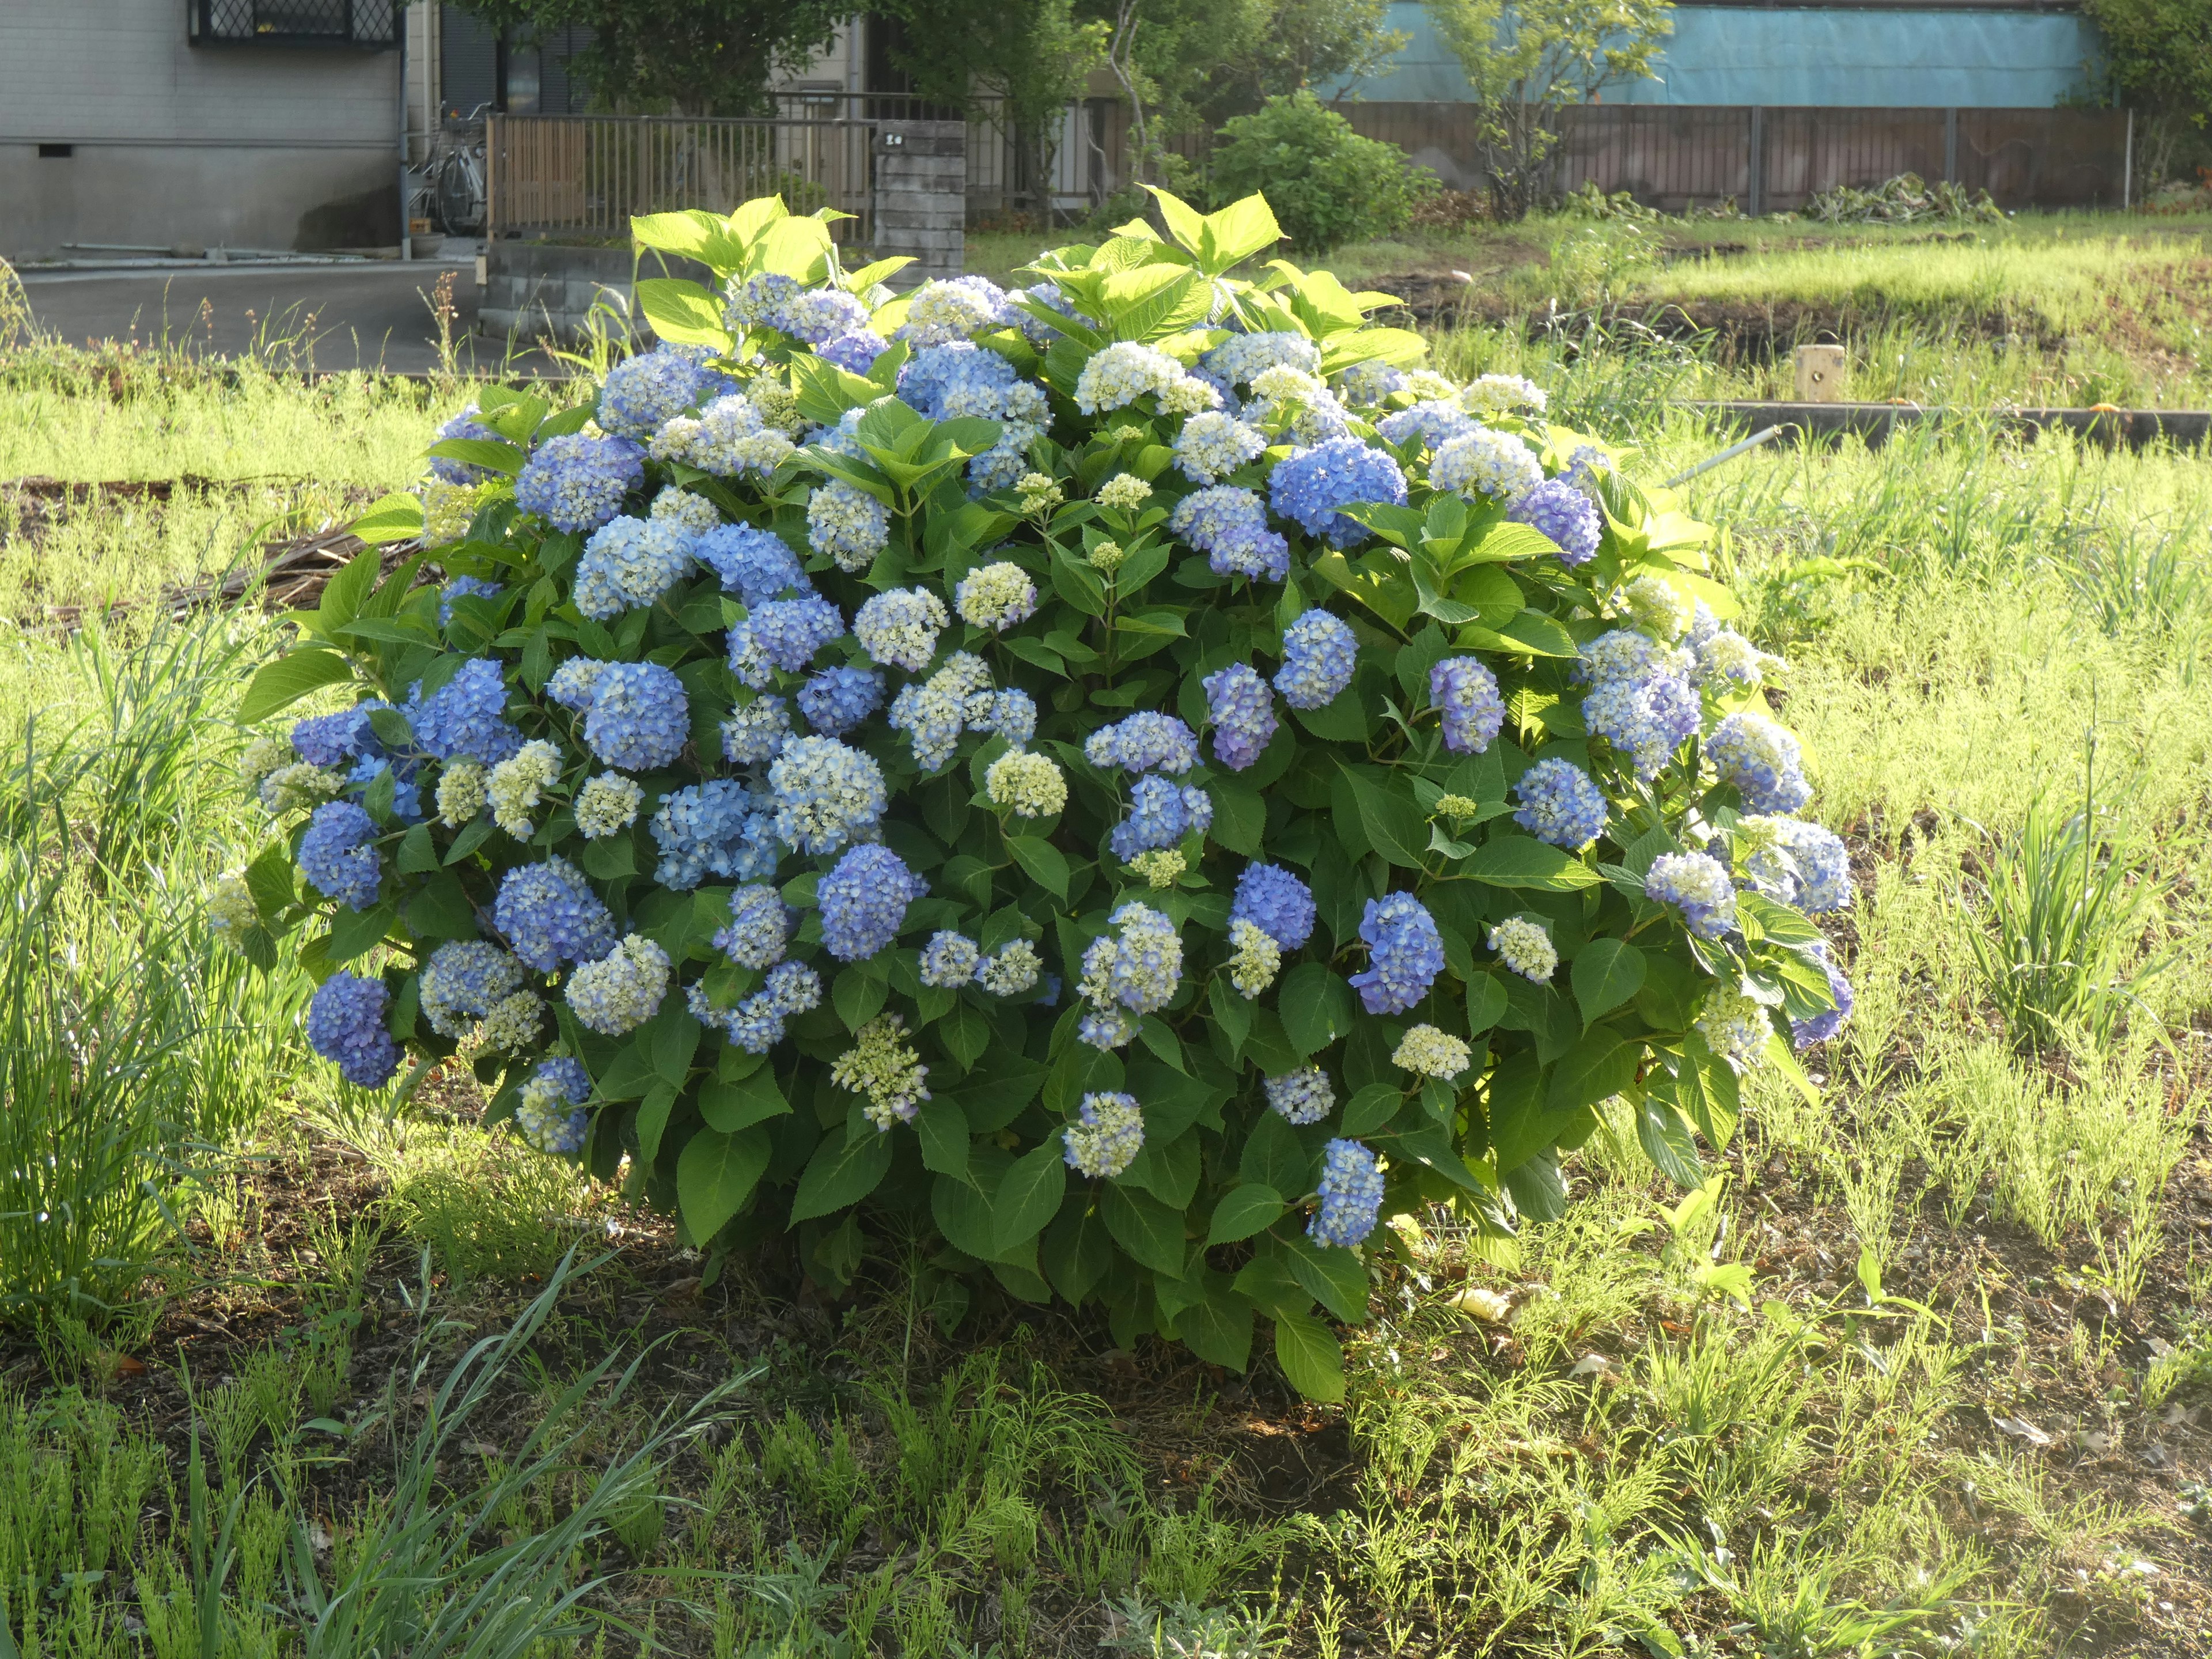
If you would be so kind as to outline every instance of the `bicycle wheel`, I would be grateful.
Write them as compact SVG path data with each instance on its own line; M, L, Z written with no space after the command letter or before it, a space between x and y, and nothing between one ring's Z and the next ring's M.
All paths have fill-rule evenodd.
M435 184L440 220L447 234L472 234L481 225L483 206L481 193L459 155L449 155L440 168Z

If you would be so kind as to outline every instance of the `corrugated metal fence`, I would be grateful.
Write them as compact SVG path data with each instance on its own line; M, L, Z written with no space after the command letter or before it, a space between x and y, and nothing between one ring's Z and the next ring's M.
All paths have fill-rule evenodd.
M1867 189L1905 172L1984 190L2005 209L2120 207L2124 200L2129 144L2127 112L2114 110L1769 107L1601 105L1565 110L1553 179L1563 192L1592 181L1606 193L1626 190L1647 205L1671 211L1734 198L1740 209L1756 213L1800 209L1815 193L1840 185ZM1397 144L1452 188L1479 191L1485 183L1474 105L1450 102L1371 102L1339 106L1359 133ZM1127 111L1108 100L1083 106L1094 195L1109 194L1127 174L1130 147ZM1179 135L1172 146L1202 168L1210 134Z

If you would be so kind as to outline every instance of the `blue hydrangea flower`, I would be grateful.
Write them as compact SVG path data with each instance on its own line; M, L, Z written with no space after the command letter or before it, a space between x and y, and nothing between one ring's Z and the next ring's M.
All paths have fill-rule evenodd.
M651 606L688 575L693 565L694 535L673 520L617 517L592 533L577 565L573 599L581 614L605 622L629 609Z
M1522 804L1514 814L1516 822L1540 840L1569 851L1580 851L1604 831L1609 810L1602 793L1580 769L1556 756L1535 763L1514 786L1514 792Z
M844 632L843 618L834 604L809 591L794 599L770 600L753 608L749 616L730 627L726 637L729 665L741 683L758 690L770 684L773 670L795 674L805 671L817 652Z
M514 496L519 509L542 516L557 530L580 533L597 528L616 516L627 493L642 482L644 451L639 445L622 437L590 438L579 433L554 436L539 446L517 477Z
M757 969L767 969L782 960L787 951L793 915L775 889L763 884L738 887L730 898L730 921L714 935L712 944L738 966Z
M1801 752L1796 738L1776 722L1754 712L1741 711L1723 718L1707 741L1705 750L1722 778L1737 787L1752 811L1765 814L1793 812L1806 805L1812 791L1801 769Z
M1357 640L1348 625L1325 610L1304 611L1285 629L1283 665L1273 679L1274 687L1294 709L1310 710L1325 707L1348 686L1354 672Z
M1188 726L1178 718L1146 709L1092 732L1085 744L1085 759L1094 767L1139 773L1158 770L1179 775L1190 770L1198 760L1197 740Z
M821 915L823 946L835 957L847 962L866 960L891 943L902 926L908 906L927 892L926 885L892 851L878 843L852 848L818 883L817 900Z
M1209 486L1262 454L1267 446L1265 437L1255 428L1223 411L1201 411L1186 420L1173 445L1177 466L1192 482Z
M1842 840L1823 826L1787 817L1747 815L1735 826L1737 842L1747 851L1746 869L1753 884L1761 894L1812 915L1850 907L1854 896L1848 852Z
M435 439L440 441L454 439L505 443L499 434L480 422L478 407L473 401L438 427ZM449 458L433 456L428 464L431 474L446 483L461 487L472 487L491 476L489 469Z
M494 908L493 921L516 956L541 972L554 972L563 963L597 960L617 944L610 911L588 886L580 872L566 860L555 856L541 864L512 868L502 879Z
M323 982L312 997L305 1026L310 1046L318 1055L336 1064L346 1081L360 1088L382 1088L399 1069L401 1052L386 1027L390 993L381 978L365 978L342 969Z
M994 694L989 712L981 719L970 721L976 730L998 734L1017 749L1025 746L1034 736L1037 720L1037 709L1034 700L1028 693L1018 689L1008 689Z
M1367 902L1358 933L1370 951L1370 968L1350 977L1350 984L1359 992L1366 1011L1372 1014L1400 1013L1419 1003L1445 965L1442 939L1430 911L1409 893L1393 893Z
M731 283L726 292L724 316L725 325L734 331L760 325L781 329L784 307L803 290L797 280L781 272L762 271Z
M1583 720L1591 732L1605 738L1630 761L1638 776L1649 781L1663 769L1682 742L1697 732L1701 716L1697 693L1681 680L1669 674L1656 674L1647 678L1602 680L1583 698Z
M1364 406L1372 405L1405 387L1407 378L1403 372L1378 358L1352 364L1338 375L1340 395L1346 402Z
M919 976L922 984L940 988L957 988L974 981L981 963L981 952L976 942L955 930L941 930L933 934L920 955Z
M301 874L324 896L342 902L358 913L374 905L380 878L380 860L374 844L378 830L368 811L349 801L332 801L316 807L298 848L297 863Z
M917 587L879 592L864 602L854 617L854 635L872 659L882 665L902 667L917 674L927 667L933 656L939 635L951 619L943 602L927 590Z
M915 353L898 370L899 399L932 421L974 415L993 419L1000 403L1000 395L1019 378L1013 364L996 351L981 349L963 340L922 348Z
M1322 1121L1334 1108L1336 1100L1333 1084L1320 1066L1309 1065L1283 1076L1263 1079L1263 1090L1270 1109L1292 1125L1304 1126Z
M978 333L1016 323L1020 315L1004 290L981 276L964 276L925 283L910 295L906 321L895 331L895 336L916 349L968 339Z
M724 524L702 533L690 546L691 556L714 571L724 588L736 594L747 609L754 609L788 591L804 594L813 591L798 556L781 538L768 530L747 525Z
M1561 563L1572 567L1584 564L1595 556L1602 534L1602 524L1595 507L1586 493L1563 477L1536 484L1512 503L1506 514L1509 520L1533 526L1556 544Z
M723 756L738 765L758 765L772 760L793 732L787 701L780 696L765 696L735 708L721 726Z
M411 762L397 764L372 756L357 762L349 775L345 794L350 799L362 801L381 778L389 774L393 782L392 809L394 816L409 824L422 820L417 766Z
M861 724L882 705L884 690L884 677L875 671L854 666L841 666L815 672L796 695L801 714L814 730L831 737L840 737Z
M775 832L779 839L799 852L815 855L834 853L872 830L888 805L882 770L869 756L831 738L811 736L791 739L769 769L769 783L773 802Z
M1249 576L1259 580L1282 580L1287 574L1289 556L1287 540L1267 526L1265 508L1256 493L1242 488L1218 485L1195 492L1177 503L1168 519L1170 532L1207 556L1209 566L1217 574Z
M810 289L793 295L781 306L776 326L806 343L817 345L832 338L866 327L870 315L866 306L852 295L836 288Z
M1370 538L1368 529L1337 509L1357 503L1404 504L1407 498L1406 478L1395 459L1355 438L1343 436L1301 450L1277 465L1270 475L1270 504L1277 514L1297 520L1309 535L1322 536L1332 546L1346 549Z
M672 763L682 750L690 736L688 698L682 682L672 671L656 663L610 663L600 675L583 732L586 743L603 763L628 771L644 771Z
M1144 1127L1141 1110L1134 1097L1121 1091L1096 1091L1085 1094L1079 1103L1079 1121L1062 1130L1064 1162L1082 1175L1095 1179L1111 1179L1122 1174L1134 1160L1144 1143Z
M580 1062L572 1058L560 1057L541 1062L521 1090L512 1120L520 1136L548 1155L566 1156L582 1150L590 1119L581 1108L591 1092L591 1079Z
M832 480L814 489L807 507L808 542L815 550L825 554L849 574L866 570L888 541L889 522L884 507L872 495L842 481Z
M1443 743L1447 750L1462 755L1486 752L1501 728L1505 710L1494 673L1475 658L1448 658L1431 665L1429 678L1430 700L1440 711Z
M820 343L817 348L817 355L854 374L866 375L890 342L870 329L861 328L842 333Z
M1247 385L1270 368L1287 367L1308 374L1318 374L1322 361L1320 349L1304 334L1288 331L1269 330L1235 335L1206 354L1202 360L1205 368L1230 386Z
M504 590L500 584L475 577L465 575L452 579L441 588L439 611L440 625L441 629L450 626L456 600L464 598L497 599Z
M1020 330L1031 343L1043 348L1060 337L1061 332L1036 314L1035 307L1041 307L1062 318L1080 321L1080 313L1052 282L1046 280L1032 284L1017 295L1009 295L1009 303L1013 306ZM1018 303L1024 297L1033 302L1033 307L1024 307Z
M1376 1155L1359 1142L1339 1137L1329 1141L1324 1152L1324 1170L1318 1187L1320 1207L1309 1224L1308 1236L1318 1244L1356 1248L1370 1234L1376 1225L1385 1189Z
M726 379L704 368L693 355L682 349L664 348L626 359L608 370L600 395L596 418L602 430L617 436L639 440L649 438L667 419L693 408L708 391L728 390Z
M1477 423L1451 402L1429 398L1378 420L1376 430L1388 441L1401 447L1416 438L1431 451L1475 429Z
M1255 763L1278 728L1271 693L1264 679L1249 665L1240 663L1229 665L1202 679L1214 732L1212 738L1215 757L1231 770L1243 771Z
M1680 908L1689 931L1704 939L1718 940L1735 925L1735 890L1728 868L1706 854L1663 854L1654 860L1645 875L1644 890L1649 899Z
M421 1009L434 1030L447 1037L463 1037L501 1000L521 988L524 979L523 965L508 952L487 941L472 939L445 943L434 951L424 966L420 978Z
M1519 438L1477 425L1440 446L1431 460L1429 482L1434 489L1456 493L1471 501L1479 495L1510 501L1544 482L1537 456Z
M892 702L887 720L891 728L907 734L915 765L924 775L936 772L951 761L965 723L965 699L943 682L941 673L925 683L912 683L902 688Z
M1095 939L1085 951L1080 993L1095 1011L1144 1015L1164 1008L1175 995L1182 980L1182 947L1176 925L1166 915L1133 901L1119 906L1109 919L1115 931ZM1134 1025L1125 1018L1110 1022L1119 1041L1093 1046L1117 1047L1134 1035Z
M1305 883L1287 870L1267 863L1249 864L1240 876L1228 920L1249 922L1266 932L1285 953L1303 948L1311 937L1317 917L1316 901Z
M428 698L422 697L420 681L411 690L405 713L418 747L441 762L463 756L493 766L518 752L524 741L520 732L505 719L507 690L498 662L482 658L467 660L445 686Z
M1823 944L1820 951L1820 963L1836 1006L1832 1010L1790 1023L1793 1046L1799 1051L1830 1039L1855 1010L1855 994L1849 981L1834 962L1831 948Z
M391 706L374 698L329 714L302 719L295 723L289 738L294 749L303 760L314 766L332 769L348 767L363 757L382 757L386 751L375 736L369 718L371 713Z
M688 891L711 876L750 881L773 872L776 853L771 824L744 784L728 779L713 779L667 794L650 822L651 832L662 854L653 878L664 887Z
M588 710L597 690L599 680L608 664L592 659L578 657L565 659L554 672L545 685L544 693L549 699L578 714Z
M1184 797L1190 793L1204 797L1201 792L1182 790L1159 775L1148 775L1139 778L1133 787L1130 815L1112 830L1109 844L1115 856L1126 861L1140 853L1174 846L1193 825ZM1210 820L1210 799L1206 808Z

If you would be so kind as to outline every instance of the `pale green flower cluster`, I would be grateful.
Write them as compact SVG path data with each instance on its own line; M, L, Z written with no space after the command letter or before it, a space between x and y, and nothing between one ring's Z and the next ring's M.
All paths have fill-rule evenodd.
M885 1013L865 1024L855 1035L854 1046L832 1064L830 1078L837 1086L864 1097L864 1113L879 1131L888 1131L895 1123L913 1121L921 1103L931 1097L926 1085L928 1069L908 1042L904 1022L896 1013Z

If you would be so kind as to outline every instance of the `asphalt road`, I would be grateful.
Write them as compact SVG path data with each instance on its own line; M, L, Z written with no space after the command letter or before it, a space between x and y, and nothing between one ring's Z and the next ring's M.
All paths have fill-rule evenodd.
M246 265L22 273L22 279L33 316L42 329L73 343L100 339L190 342L195 349L228 356L250 352L270 340L298 337L299 356L278 355L281 363L325 371L365 368L416 373L438 367L437 332L430 302L440 278L453 277L453 329L464 368L497 368L506 343L474 336L478 295L472 263L390 262L266 268ZM526 370L559 372L557 365L535 353L519 365Z

